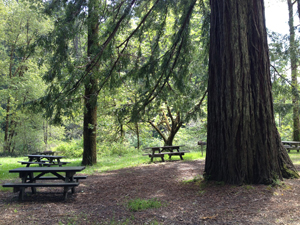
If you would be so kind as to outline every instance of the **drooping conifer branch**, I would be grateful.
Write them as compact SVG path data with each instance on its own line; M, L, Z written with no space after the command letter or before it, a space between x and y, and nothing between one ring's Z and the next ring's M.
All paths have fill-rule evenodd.
M115 26L113 30L113 31L102 45L100 49L101 49L99 53L92 59L88 66L88 68L85 73L73 86L68 92L67 90L67 94L77 89L82 82L92 70L94 67L94 66L98 65L101 57L105 49L111 41L115 36L121 24L128 14L130 10L130 9L134 4L136 0L132 0L131 4L127 8L124 12L124 13Z
M185 37L184 33L188 27L191 16L197 0L194 0L189 7L185 16L182 24L179 30L179 31L175 37L175 40L170 50L164 55L168 57L166 60L166 63L162 65L162 70L161 74L156 83L152 89L148 94L142 105L142 107L137 110L139 112L152 102L160 93L164 88L168 81L173 71L177 64L178 59L180 55L182 47L185 41ZM170 69L168 71L168 67L172 60L174 55L175 55L175 57ZM164 80L162 84L160 84L162 80Z
M101 83L100 87L97 91L97 93L101 93L100 92L111 76L119 61L122 55L127 48L129 43L129 42L134 35L145 22L148 17L156 6L160 0L157 0L155 3L147 13L137 27L129 36L128 38L118 46L116 47L119 48L125 44L124 48L120 51L122 52L118 54L118 58L117 59L114 63L108 74L105 78L103 82Z

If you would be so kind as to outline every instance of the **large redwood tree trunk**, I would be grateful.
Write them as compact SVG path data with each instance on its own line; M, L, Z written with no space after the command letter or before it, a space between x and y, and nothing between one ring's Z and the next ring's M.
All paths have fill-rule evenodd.
M208 126L207 151L205 169L205 178L234 184L253 183L271 183L276 179L284 177L298 177L298 174L281 142L274 120L269 64L269 60L263 0L211 0L211 18L210 51L208 97Z

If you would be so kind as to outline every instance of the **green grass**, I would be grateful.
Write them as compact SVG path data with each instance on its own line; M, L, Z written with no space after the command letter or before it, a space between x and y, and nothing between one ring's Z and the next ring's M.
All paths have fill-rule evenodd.
M128 201L127 206L129 210L135 212L145 210L151 208L160 208L162 206L161 202L154 198L155 199L147 199L149 200L143 199L138 198L136 199L135 199Z
M122 168L135 167L144 164L149 164L151 159L147 156L142 156L143 152L139 152L137 153L133 153L122 156L108 156L98 157L97 161L99 162L93 166L86 166L86 168L83 172L89 175L93 174L95 172L102 172L121 169ZM0 157L0 181L6 180L10 180L18 178L18 174L13 173L9 173L8 171L15 168L23 167L26 165L22 165L17 161L22 161L26 160L26 157ZM184 160L188 160L205 159L205 153L203 158L201 152L192 152L184 155ZM71 163L67 166L80 166L82 159L80 158L70 159L68 158L63 160ZM173 156L171 160L180 160L179 156ZM162 160L159 158L155 158L153 162L159 162ZM168 161L168 157L165 157L165 160ZM33 166L38 166L36 165L30 165Z
M144 164L149 164L151 159L147 156L142 156L143 152L137 152L135 153L127 154L123 156L106 156L98 157L97 161L99 162L93 166L87 166L83 173L90 175L96 172L102 172L121 169L122 168L135 167ZM25 157L0 157L0 174L0 182L4 180L12 180L18 178L18 174L11 173L7 172L12 169L25 166L26 165L22 165L17 161L24 161ZM184 161L201 160L205 160L205 151L202 157L201 150L193 152L187 153L183 156ZM292 151L289 155L295 165L300 165L300 153L296 152L297 151ZM65 161L72 162L67 166L80 166L82 158L76 158L74 159L63 159ZM172 160L180 160L179 156L172 156ZM154 158L154 162L161 162L161 158ZM169 161L168 157L165 157L165 162ZM0 191L2 188L0 186Z
M295 165L300 165L300 152L298 152L294 150L292 150L289 154L290 157L294 164Z

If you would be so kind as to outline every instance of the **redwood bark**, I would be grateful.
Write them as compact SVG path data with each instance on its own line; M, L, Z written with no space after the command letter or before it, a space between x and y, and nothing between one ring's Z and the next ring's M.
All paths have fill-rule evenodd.
M275 123L273 112L273 104L272 100L269 57L265 24L263 0L211 0L211 19L208 97L208 126L207 151L205 169L205 178L233 184L254 183L271 183L276 179L295 177L299 176L282 144Z

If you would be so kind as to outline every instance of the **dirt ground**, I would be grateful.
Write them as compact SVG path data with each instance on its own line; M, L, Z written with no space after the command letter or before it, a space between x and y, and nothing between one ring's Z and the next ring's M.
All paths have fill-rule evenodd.
M75 224L188 224L194 225L203 224L300 224L300 180L284 180L280 186L274 187L262 185L253 185L235 186L216 183L195 182L204 171L204 161L169 161L164 163L159 162L140 166L103 173L95 174L80 182L75 194L70 194L68 200L63 200L62 189L58 188L39 188L38 193L34 195L28 194L23 202L19 202L17 194L10 191L0 193L0 224ZM162 203L162 207L158 209L151 209L135 212L130 211L127 206L129 199L148 199L155 198Z

